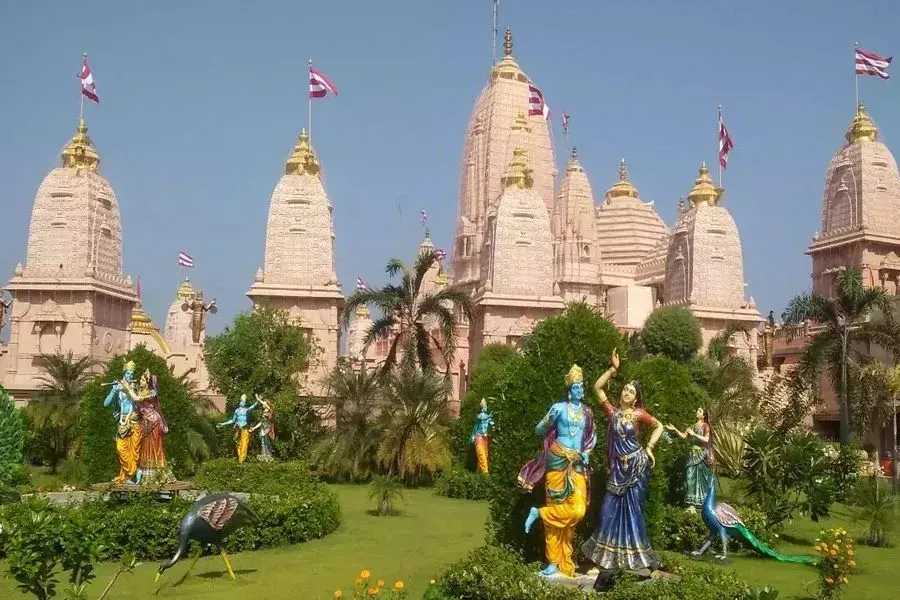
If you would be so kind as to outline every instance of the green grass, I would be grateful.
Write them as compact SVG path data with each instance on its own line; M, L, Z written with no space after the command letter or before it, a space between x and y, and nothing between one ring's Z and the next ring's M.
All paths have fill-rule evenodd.
M363 486L334 486L340 497L344 520L338 531L325 538L294 546L229 555L238 580L229 579L222 559L218 555L203 557L186 580L178 584L190 562L183 561L162 575L158 597L153 581L158 563L141 564L132 574L123 574L108 597L112 600L155 598L225 599L248 598L254 600L330 600L337 588L348 594L361 570L368 569L374 579L383 579L390 586L397 579L403 580L411 598L420 598L430 581L448 565L483 543L487 504L435 496L430 489L404 490L404 501L399 504L400 516L378 518L368 513L376 506L368 498L368 488ZM116 569L116 565L104 564L98 567L98 578L87 593L90 598L97 597ZM19 593L12 579L0 579L0 598L13 600L27 597ZM5 563L0 568L5 573Z

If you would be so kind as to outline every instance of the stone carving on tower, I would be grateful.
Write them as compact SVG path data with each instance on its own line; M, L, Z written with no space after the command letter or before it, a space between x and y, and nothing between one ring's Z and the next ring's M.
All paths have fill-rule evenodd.
M309 371L309 393L325 396L325 380L337 363L340 340L340 320L344 299L335 273L333 209L321 179L321 167L304 129L285 167L285 172L274 189L270 203L265 248L265 261L248 293L255 306L265 305L275 309L285 310L304 327L320 351Z
M61 165L49 172L37 190L33 204L25 263L17 267L6 288L12 295L10 342L0 373L0 381L15 394L26 398L36 393L38 372L33 360L39 354L72 351L75 356L92 356L102 362L128 349L132 309L138 300L131 279L123 274L121 220L117 198L110 184L99 172L100 159L83 120L61 154Z
M166 314L164 333L164 338L169 346L174 351L184 351L189 344L193 343L192 324L192 313L183 310L183 304L192 300L194 296L194 289L189 278L185 277L176 292L175 298L171 304Z
M896 294L900 277L900 201L900 176L895 158L879 137L878 130L865 108L860 104L845 136L846 142L831 160L827 169L822 211L822 230L813 239L807 251L813 262L813 292L819 295L832 296L836 273L843 267L854 266L861 268L865 284L869 286L882 285L892 294Z
M738 323L748 332L757 328L762 319L752 300L745 299L745 285L743 277L742 247L737 227L729 211L720 204L723 190L714 186L704 163L688 197L689 207L679 215L669 243L666 262L665 296L667 305L687 306L698 318L702 329L704 346L719 332L731 323ZM751 365L756 365L757 338L754 332L745 336L735 335L731 342L737 352L747 358Z
M592 188L589 180L577 157L577 151L573 147L571 156L557 194L551 223L554 241L554 276L559 294L567 301L577 301L583 298L593 304L599 304L601 297L599 282L599 266L601 258L598 253Z

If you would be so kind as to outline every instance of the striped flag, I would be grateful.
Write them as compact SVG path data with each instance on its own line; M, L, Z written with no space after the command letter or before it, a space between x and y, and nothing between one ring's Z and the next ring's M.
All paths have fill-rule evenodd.
M447 257L446 256L446 252L442 249L438 249L437 252L437 258L438 260L442 260Z
M83 64L81 72L78 76L81 80L81 90L82 94L94 102L99 104L100 100L96 92L96 88L90 67L89 66L87 60L87 55L85 54L83 58Z
M545 101L542 93L539 88L533 85L529 85L529 116L542 115L546 121L549 119L551 113L549 108Z
M194 267L194 259L184 251L180 251L178 255L178 264L181 266L190 268Z
M369 289L368 287L363 280L359 277L357 277L356 280L356 290L359 292L367 291Z
M324 74L313 67L310 62L309 69L309 98L324 98L330 93L335 96L339 95L336 87Z
M883 79L889 79L890 75L887 73L887 69L890 65L892 61L892 57L883 57L873 52L862 50L855 48L855 71L856 75L872 75L877 76Z
M727 169L728 154L734 147L733 141L727 128L724 123L720 109L719 114L719 134L718 132L719 144L718 155L719 163L722 169Z
M569 123L570 117L568 113L564 111L562 115L562 126L565 136L568 137L569 131Z
M423 226L426 223L427 219L427 214L425 210L421 210L420 213L420 222Z

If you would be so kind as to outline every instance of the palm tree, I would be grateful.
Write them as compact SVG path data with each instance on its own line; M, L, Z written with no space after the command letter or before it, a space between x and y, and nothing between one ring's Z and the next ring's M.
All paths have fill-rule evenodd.
M377 467L377 452L381 437L378 421L378 400L377 371L368 372L364 364L359 371L354 371L349 364L340 364L328 377L329 397L333 400L335 423L333 431L314 446L312 453L314 460L323 472L333 478L341 480L359 481L369 479Z
M391 372L384 380L382 391L383 410L380 416L382 436L378 452L379 460L391 475L397 475L409 481L421 480L448 466L451 461L447 424L450 418L448 401L449 383L430 370L422 372L407 368L398 372Z
M422 285L427 272L439 261L440 253L433 248L426 247L421 250L411 270L398 259L390 259L385 270L391 278L400 275L399 284L391 283L379 289L365 289L356 291L347 301L343 313L343 323L345 327L349 326L350 315L354 315L357 308L371 304L378 308L382 315L374 321L364 339L366 349L377 339L387 337L391 338L390 348L381 369L381 375L388 373L399 362L405 367L417 367L423 370L435 370L435 364L431 349L436 348L442 357L448 378L455 353L458 328L456 317L462 315L471 320L473 312L473 305L469 294L458 286L450 285L435 292L422 292ZM435 335L425 327L429 321L436 322L439 335Z
M742 335L746 339L750 334L737 323L731 323L713 338L709 342L704 362L710 367L702 384L710 398L710 418L715 422L726 421L733 425L738 422L743 422L757 414L759 395L755 380L755 370L743 356L733 355L728 352L728 346L735 335Z
M851 412L848 394L848 369L852 358L864 357L872 344L880 346L896 356L900 355L900 331L894 321L891 297L880 287L865 287L859 267L843 268L838 275L835 298L827 298L807 292L792 299L782 317L789 334L809 321L821 327L806 347L798 364L795 381L797 391L816 390L823 368L828 370L835 392L839 395L840 415L840 443L849 443L851 432ZM880 317L873 319L873 313L880 313ZM865 347L865 352L858 351L858 347Z

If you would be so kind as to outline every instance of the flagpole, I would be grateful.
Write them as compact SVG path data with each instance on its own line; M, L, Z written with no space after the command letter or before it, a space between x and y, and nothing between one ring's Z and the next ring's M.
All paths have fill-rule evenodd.
M78 78L79 82L80 109L79 124L84 121L83 120L84 95L83 90L83 81L81 78L80 73ZM83 60L87 61L86 60L88 55L85 51L83 54Z
M859 86L858 84L859 80L859 76L858 72L856 68L856 50L858 50L859 43L858 41L854 43L854 64L855 86L856 105L854 108L854 112L857 110L860 102L859 97Z
M312 148L311 130L312 110L312 95L310 94L308 89L308 128L307 126L308 134L308 142ZM309 67L307 81L307 89L309 86L309 82L311 74L312 65L312 61L311 57L308 61Z
M717 142L717 154L716 152L718 168L718 187L722 189L722 172L721 149L722 142L721 137L722 109L722 105L718 104L718 113L716 138Z
M497 60L497 51L498 29L498 16L499 0L493 0L493 55L492 66L496 64Z

